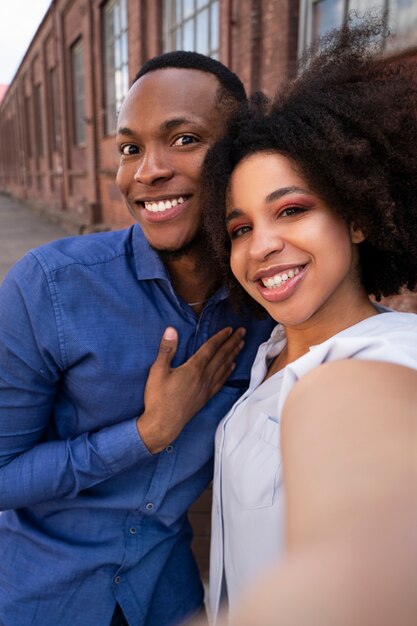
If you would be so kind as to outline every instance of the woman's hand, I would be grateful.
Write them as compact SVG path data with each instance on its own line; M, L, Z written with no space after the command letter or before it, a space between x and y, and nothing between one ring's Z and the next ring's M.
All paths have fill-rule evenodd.
M221 330L213 336L193 355L182 365L176 368L171 368L171 362L176 352L178 343L178 334L174 328L168 327L165 331L160 344L158 355L150 370L144 394L144 411L137 421L137 427L142 440L151 453L158 453L176 438L194 415L206 404L208 400L220 390L235 367L235 360L243 346L242 339L246 330L242 328L234 331L229 327Z

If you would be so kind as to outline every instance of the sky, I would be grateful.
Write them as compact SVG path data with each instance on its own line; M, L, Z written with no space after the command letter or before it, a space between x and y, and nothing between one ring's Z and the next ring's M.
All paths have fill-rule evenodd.
M10 84L36 31L44 16L52 0L0 0L0 84Z

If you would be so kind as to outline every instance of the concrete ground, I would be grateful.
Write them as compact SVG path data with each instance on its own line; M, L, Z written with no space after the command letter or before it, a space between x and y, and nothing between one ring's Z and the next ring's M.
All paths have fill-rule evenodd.
M64 231L59 225L52 223L42 216L31 210L21 202L0 192L0 284L10 267L30 249L59 238L69 236L68 232Z

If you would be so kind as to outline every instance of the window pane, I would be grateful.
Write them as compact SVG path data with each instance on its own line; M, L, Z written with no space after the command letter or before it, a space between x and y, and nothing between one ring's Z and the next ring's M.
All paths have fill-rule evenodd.
M416 0L389 0L389 27L393 30L395 34L407 33L417 28L417 4Z
M207 55L209 52L209 13L208 9L204 9L204 10L197 14L196 51Z
M84 100L84 68L83 45L82 41L79 41L71 47L71 60L73 101L74 141L75 145L80 145L85 143L85 123Z
M121 30L123 31L127 30L127 7L126 0L121 0Z
M176 6L176 10L175 12L177 24L178 23L182 21L182 0L176 0L175 4Z
M176 32L176 49L182 49L182 30L180 27Z
M36 140L37 154L41 157L44 153L43 130L42 101L41 86L40 84L35 86L34 94L35 114L35 126Z
M127 19L127 4L126 0L111 0L104 5L103 12L104 51L105 65L105 132L108 134L114 132L116 128L117 113L121 103L128 91L128 42Z
M210 49L213 51L218 50L219 46L219 5L218 1L211 3L210 29Z
M358 12L358 16L363 15L366 11L371 10L379 10L383 11L385 6L385 0L349 0L349 12L354 11Z
M219 0L164 0L163 8L164 30L164 50L168 51L173 49L194 50L204 54L211 55L218 52L219 44ZM173 23L172 15L175 15L176 23Z
M189 17L194 13L195 9L194 4L194 0L183 0L183 19L185 19Z
M313 5L313 28L312 35L314 39L323 35L333 28L339 27L343 24L344 12L344 4L343 0L320 0Z
M183 50L194 50L194 20L189 20L184 23L183 30Z

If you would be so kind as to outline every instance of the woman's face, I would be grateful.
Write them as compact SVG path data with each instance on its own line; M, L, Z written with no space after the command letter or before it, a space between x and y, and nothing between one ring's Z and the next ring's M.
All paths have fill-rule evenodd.
M250 156L238 164L231 177L227 206L227 226L231 241L231 268L236 278L247 292L268 311L273 318L287 326L294 326L320 320L323 312L324 319L332 317L356 300L354 295L362 289L357 277L357 253L355 244L364 239L360 231L352 232L346 222L327 206L323 200L313 193L297 170L296 163L278 153L260 152Z

